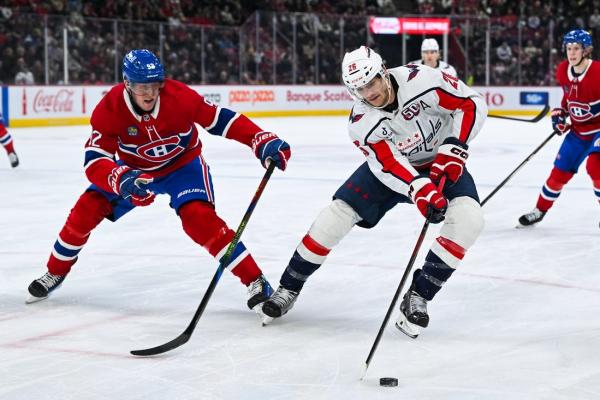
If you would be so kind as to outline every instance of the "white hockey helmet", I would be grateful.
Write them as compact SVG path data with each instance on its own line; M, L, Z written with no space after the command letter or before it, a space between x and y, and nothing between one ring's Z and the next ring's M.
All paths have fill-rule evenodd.
M435 51L439 52L439 46L437 41L433 38L428 38L423 40L421 47L421 52L430 51Z
M391 88L388 75L381 56L370 48L362 45L361 47L345 54L342 63L342 79L348 91L355 99L365 102L362 96L358 93L358 89L364 86L379 75L386 80L386 84Z

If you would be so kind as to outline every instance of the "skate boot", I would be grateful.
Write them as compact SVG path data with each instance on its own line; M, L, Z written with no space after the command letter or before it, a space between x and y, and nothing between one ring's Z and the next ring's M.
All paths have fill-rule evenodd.
M257 279L248 285L248 298L247 305L251 310L255 310L258 314L262 316L260 304L261 305L273 294L273 290L269 283L264 276L265 275L260 275Z
M19 164L19 160L17 154L14 152L12 152L8 154L8 157L12 168L14 168L18 166Z
M405 294L400 306L400 315L395 325L398 329L413 339L417 337L421 331L422 328L427 328L429 321L429 317L427 311L427 300L420 296L414 289L414 285L411 285L411 287Z
M274 318L278 318L287 313L293 306L300 292L291 291L281 286L279 286L275 293L262 305L262 310L265 315L263 321L263 325L270 323Z
M544 217L546 213L546 212L541 211L537 208L535 208L530 212L528 213L523 215L519 218L519 222L522 227L529 226L533 225L541 221Z
M29 304L37 302L45 299L55 290L60 286L66 277L66 275L55 275L47 272L40 278L35 280L29 285L28 290L31 296L31 297L26 300L26 303Z

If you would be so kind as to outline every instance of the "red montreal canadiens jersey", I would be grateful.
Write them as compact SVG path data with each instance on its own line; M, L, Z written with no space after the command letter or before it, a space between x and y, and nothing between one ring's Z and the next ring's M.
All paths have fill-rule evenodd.
M556 78L558 83L563 88L563 96L561 104L562 108L568 111L570 118L573 131L584 139L591 140L596 133L600 131L600 85L597 84L600 80L600 62L590 60L590 64L584 73L578 77L574 77L570 67L568 61L563 61L557 68Z
M262 130L242 114L212 104L185 84L174 80L167 79L152 112L140 115L136 113L123 83L114 86L104 97L93 111L91 119L92 133L85 146L85 171L89 180L104 190L113 192L107 178L116 166L115 155L129 167L141 170L155 177L164 175L178 169L200 155L202 147L195 124L199 124L211 134L226 137L250 146L252 138Z

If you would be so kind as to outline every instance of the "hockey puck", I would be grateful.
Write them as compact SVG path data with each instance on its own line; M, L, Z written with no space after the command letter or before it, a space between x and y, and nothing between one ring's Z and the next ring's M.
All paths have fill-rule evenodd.
M384 378L380 378L380 386L389 387L394 387L398 386L398 380L397 378L389 377L382 377Z

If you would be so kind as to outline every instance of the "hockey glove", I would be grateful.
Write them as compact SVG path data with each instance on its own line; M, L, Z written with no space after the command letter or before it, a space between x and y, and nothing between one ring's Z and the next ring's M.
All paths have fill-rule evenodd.
M566 120L568 113L562 108L554 108L551 112L551 116L552 126L553 130L559 135L561 135L569 131L571 128L570 124L568 124Z
M276 134L269 132L259 132L252 140L252 148L257 158L259 158L262 164L266 169L268 160L273 161L280 170L285 170L289 159L291 156L291 150L289 144L281 139Z
M409 187L409 195L423 216L431 223L435 224L444 221L448 203L443 194L439 192L434 184L427 177L421 176L417 176L411 183Z
M452 137L448 137L439 148L436 156L430 170L430 179L434 182L438 182L445 173L448 179L454 183L458 181L463 172L465 163L468 157L468 146L456 138Z
M153 178L149 175L139 170L132 169L125 166L119 166L113 170L109 176L109 182L111 187L115 193L120 195L124 198L129 200L134 206L146 206L151 204L154 200L155 194L149 191L147 186L153 181Z

